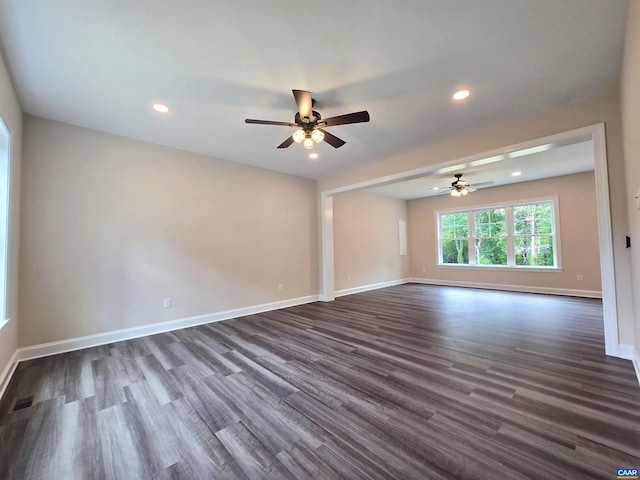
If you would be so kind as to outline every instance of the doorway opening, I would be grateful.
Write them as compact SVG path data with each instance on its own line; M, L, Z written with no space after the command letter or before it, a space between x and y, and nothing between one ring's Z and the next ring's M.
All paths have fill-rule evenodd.
M482 164L507 160L514 155L523 155L523 152L538 151L577 143L590 141L593 149L593 157L595 165L596 200L602 293L606 355L621 357L618 338L618 329L611 218L604 123L601 123L514 145L468 157L366 181L321 192L321 224L322 228L321 289L320 300L332 301L335 297L333 227L333 196L339 193L382 186L427 176L456 171L462 166Z

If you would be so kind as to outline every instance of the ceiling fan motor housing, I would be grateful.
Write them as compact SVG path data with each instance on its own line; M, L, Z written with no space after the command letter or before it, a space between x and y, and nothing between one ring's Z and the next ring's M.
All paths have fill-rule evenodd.
M307 119L307 117L302 118L299 112L295 114L294 122L306 131L311 130L316 126L319 120L321 120L321 115L316 111L312 111L312 117Z
M467 184L467 182L461 180L462 174L459 173L454 175L456 179L456 180L452 182L451 186L458 191L461 191Z

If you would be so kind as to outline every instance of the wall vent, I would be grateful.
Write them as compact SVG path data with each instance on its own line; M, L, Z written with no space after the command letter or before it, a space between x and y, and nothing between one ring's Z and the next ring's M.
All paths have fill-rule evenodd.
M27 408L31 407L33 405L34 399L34 395L31 396L16 400L16 401L12 409L11 408L11 413Z

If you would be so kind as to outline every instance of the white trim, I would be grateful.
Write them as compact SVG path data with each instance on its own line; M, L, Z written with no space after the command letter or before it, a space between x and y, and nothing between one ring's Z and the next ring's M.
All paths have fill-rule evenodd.
M553 213L552 211L553 219L553 248L554 248L556 264L555 267L563 271L562 246L562 235L560 232L560 227L561 223L560 218L560 207L559 205L560 201L558 196L554 196L553 207Z
M601 283L602 292L605 342L605 351L607 355L617 356L619 339L618 334L618 319L615 277L613 243L609 194L608 171L607 163L605 130L604 123L596 124L592 134L594 149L596 196L596 202L600 253Z
M638 381L639 386L640 384L640 354L639 354L637 349L634 349L633 353L634 353L632 362L635 370Z
M439 269L454 269L469 270L491 270L502 271L525 272L536 272L559 273L563 273L565 269L553 267L540 267L518 266L492 265L486 265L454 264L439 264L434 266Z
M321 259L321 285L320 300L327 302L335 300L334 247L333 220L333 196L323 194L321 197Z
M318 294L274 302L224 311L131 328L74 338L31 346L18 349L17 354L18 361L22 361L116 342L170 331L264 312L318 301Z
M602 294L600 291L556 288L535 286L517 285L502 284L482 283L464 281L416 278L409 278L410 283L414 283L434 285L496 290L526 293L532 293L579 297L592 298L602 298Z
M633 345L629 344L619 344L618 347L618 353L617 357L629 360L633 360L634 350L634 349Z
M9 383L11 378L17 367L18 363L18 350L16 350L11 357L4 370L0 375L0 399L1 399Z
M339 290L335 292L335 297L339 297L354 294L388 287L405 284L410 282L410 279L399 279L395 280L366 285L362 286Z
M10 238L11 240L11 211L12 181L11 183L12 169L13 134L0 115L0 126L6 131L8 136L7 144L7 163L6 196L6 236L4 248L4 270L0 273L4 278L3 283L4 291L0 293L2 297L0 300L0 317L5 319L8 314L8 310L7 306L8 302L9 280Z

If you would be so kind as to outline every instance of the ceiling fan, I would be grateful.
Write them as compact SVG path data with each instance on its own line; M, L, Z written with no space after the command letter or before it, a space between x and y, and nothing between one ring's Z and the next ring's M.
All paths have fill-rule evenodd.
M315 143L321 143L323 140L335 148L342 146L347 142L324 130L325 128L340 125L369 122L370 118L368 111L363 111L346 114L323 119L319 113L313 110L316 100L312 98L310 92L302 90L292 90L297 105L298 111L295 116L293 123L285 122L263 120L245 119L245 123L254 124L290 126L299 128L276 148L287 148L295 142L299 143L302 142L305 149L312 149Z
M474 192L478 188L492 185L495 183L492 181L483 182L479 183L471 184L462 179L462 173L458 173L454 175L455 179L451 184L449 188L450 194L455 197L464 196L469 193Z

